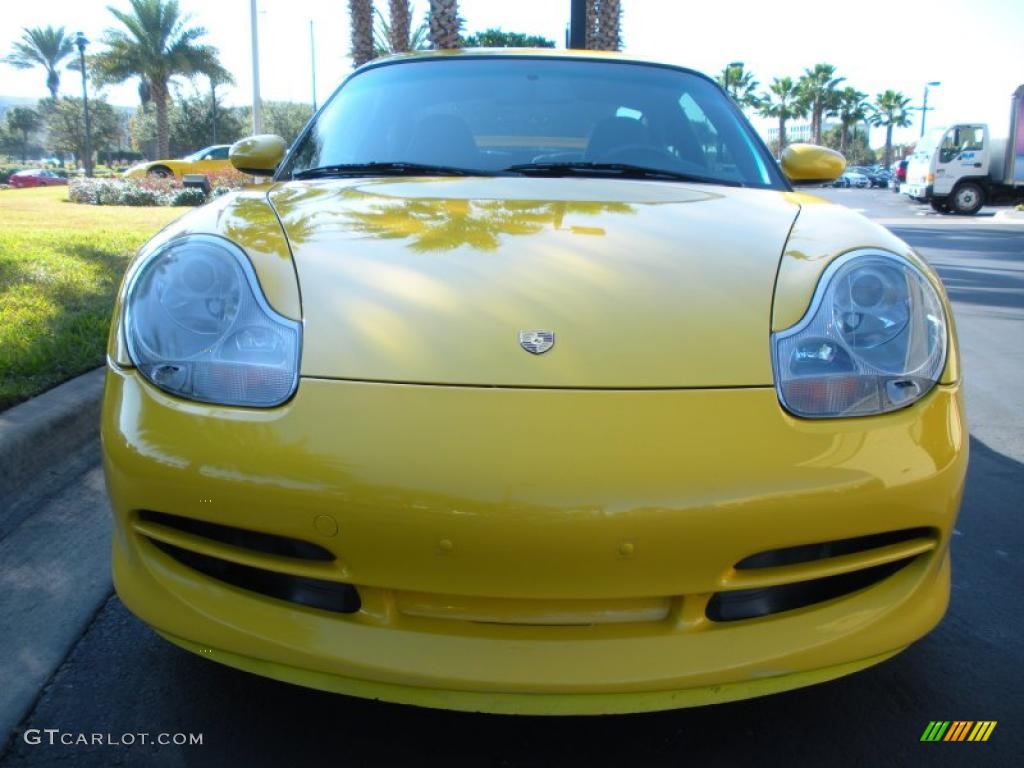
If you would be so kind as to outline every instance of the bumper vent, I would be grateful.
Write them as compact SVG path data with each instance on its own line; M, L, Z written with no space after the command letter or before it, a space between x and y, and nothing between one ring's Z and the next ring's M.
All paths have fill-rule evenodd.
M178 531L232 546L264 554L275 555L313 561L328 562L335 560L333 553L318 545L297 539L218 524L165 513L144 510L139 512L139 519L144 522L152 523Z
M158 512L145 510L139 512L133 526L135 531L176 561L206 576L245 590L293 603L336 613L353 613L361 609L361 601L357 590L351 585L337 580L343 573L332 552L318 545L297 539Z
M354 587L348 584L292 575L248 566L187 550L159 541L153 541L154 545L177 561L209 577L237 587L270 597L322 610L345 614L359 611L361 603L358 593Z
M707 605L706 614L711 621L724 622L763 617L827 601L853 593L882 581L937 547L939 534L930 528L913 528L832 541L768 550L742 559L723 580L724 590L714 594Z

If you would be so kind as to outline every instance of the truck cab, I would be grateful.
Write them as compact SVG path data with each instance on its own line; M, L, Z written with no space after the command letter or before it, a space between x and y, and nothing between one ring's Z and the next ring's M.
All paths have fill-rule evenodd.
M964 123L934 130L919 143L908 165L906 182L901 190L914 199L930 202L935 210L975 214L985 202L990 180L992 146L987 125L982 123Z

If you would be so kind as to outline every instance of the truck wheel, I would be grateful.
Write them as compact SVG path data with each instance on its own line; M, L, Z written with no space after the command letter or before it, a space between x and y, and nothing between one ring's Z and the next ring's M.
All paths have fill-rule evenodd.
M952 210L958 213L968 215L976 214L982 206L984 202L984 193L980 186L971 182L967 182L957 186L950 198Z
M949 212L948 201L944 198L940 200L933 198L929 201L932 209L937 212L944 214Z

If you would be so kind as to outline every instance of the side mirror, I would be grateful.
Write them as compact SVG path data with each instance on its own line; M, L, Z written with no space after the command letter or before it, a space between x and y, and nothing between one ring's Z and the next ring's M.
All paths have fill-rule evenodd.
M797 185L829 182L839 177L846 167L846 160L839 152L817 145L796 143L784 148L780 161L782 171L789 181Z
M238 141L232 145L229 151L229 159L233 166L240 171L247 174L263 176L272 175L283 158L287 149L284 139L278 136L270 134L263 134L248 137Z

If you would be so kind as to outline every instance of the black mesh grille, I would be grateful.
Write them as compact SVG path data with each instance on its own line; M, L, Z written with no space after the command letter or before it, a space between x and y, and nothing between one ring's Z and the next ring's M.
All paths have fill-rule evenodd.
M911 557L903 560L884 564L848 573L783 585L761 588L716 593L709 602L706 611L707 618L717 622L723 622L762 617L807 606L850 594L884 580L917 558Z
M738 570L776 567L818 560L865 551L919 538L934 538L937 534L931 529L922 527L874 534L839 540L769 550L746 557L734 566Z
M239 564L191 551L151 539L154 545L177 561L212 578L240 588L289 602L338 613L354 613L360 609L361 603L357 590L348 584L305 577L300 577Z
M141 520L146 521L229 545L266 554L284 556L300 559L322 562L329 562L335 559L334 555L328 550L318 545L298 539L260 532L154 511L143 510L138 513Z

